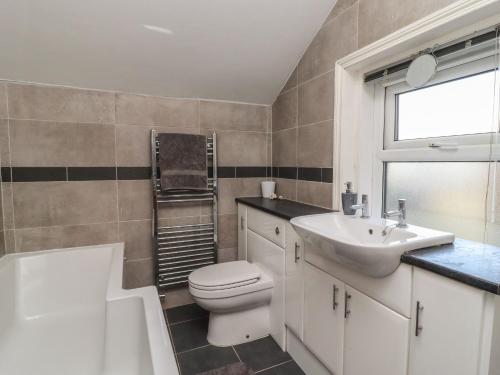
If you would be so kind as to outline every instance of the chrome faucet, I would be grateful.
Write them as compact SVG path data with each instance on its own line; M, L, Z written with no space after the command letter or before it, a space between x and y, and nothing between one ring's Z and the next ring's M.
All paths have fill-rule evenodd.
M370 217L369 213L368 202L368 196L367 194L363 194L362 197L362 203L360 204L353 205L352 204L351 209L356 211L357 210L361 209L362 211L361 218L368 218Z
M387 218L398 216L398 222L396 226L399 228L405 228L407 227L406 218L406 199L398 199L398 210L396 211L389 211L384 213L384 217Z

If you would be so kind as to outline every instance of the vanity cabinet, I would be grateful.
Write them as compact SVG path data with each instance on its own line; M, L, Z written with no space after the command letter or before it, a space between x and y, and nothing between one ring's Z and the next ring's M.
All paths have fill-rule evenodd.
M287 326L298 338L303 339L304 282L304 245L302 240L288 222L285 227L285 267L286 271L285 286L285 322Z
M370 374L379 375L402 375L407 374L409 319L402 316L350 286L345 286L345 303L344 348L343 375L350 375ZM434 375L446 373L433 373ZM418 373L422 375L426 373Z
M412 304L414 309L412 317L410 349L410 375L444 374L463 375L478 374L481 351L481 342L486 292L414 267Z
M304 322L304 343L333 374L355 375L364 374L405 375L407 370L409 320L339 280L311 265L306 262L304 278L305 285Z
M304 276L305 288L304 311L304 337L303 341L310 351L315 354L328 369L335 374L342 374L344 327L344 304L345 288L343 283L326 273L307 263L306 262Z
M238 203L238 255L238 260L247 260L247 207Z

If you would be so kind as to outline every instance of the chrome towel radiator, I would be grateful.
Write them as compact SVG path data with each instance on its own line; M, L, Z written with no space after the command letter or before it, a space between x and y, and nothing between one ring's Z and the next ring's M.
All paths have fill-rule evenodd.
M208 187L206 191L195 191L187 190L171 192L162 192L160 184L160 172L158 168L158 162L159 148L157 131L151 130L151 152L153 203L152 229L153 243L155 283L162 297L167 289L187 285L189 274L194 270L217 262L217 151L216 134L207 137L208 177ZM166 205L173 205L186 202L212 204L212 217L211 222L171 226L159 226L159 209Z

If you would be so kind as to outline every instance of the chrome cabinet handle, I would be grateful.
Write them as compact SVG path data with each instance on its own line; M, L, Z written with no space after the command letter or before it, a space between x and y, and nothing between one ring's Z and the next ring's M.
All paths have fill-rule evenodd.
M279 235L280 233L279 227L276 227L275 230L276 235Z
M299 259L300 261L300 256L298 255L300 247L300 246L296 241L295 246L295 263L297 263Z
M334 283L333 288L333 306L332 306L334 311L335 311L338 305L337 298L337 293L339 290L339 289Z
M415 336L417 336L418 337L423 329L423 327L420 323L420 313L424 310L424 306L422 305L420 301L417 301L416 308L416 315L415 332Z
M349 308L349 300L353 297L347 292L345 292L345 319L347 319L351 312Z
M240 218L240 227L243 231L244 227L244 218L242 215Z

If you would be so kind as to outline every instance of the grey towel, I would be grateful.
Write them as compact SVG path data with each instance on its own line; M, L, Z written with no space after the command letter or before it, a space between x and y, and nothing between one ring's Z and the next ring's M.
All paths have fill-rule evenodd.
M197 374L199 375L253 375L255 374L253 370L248 367L245 363L236 363L228 365L218 369L212 370L205 372Z
M206 190L208 186L207 159L207 136L190 134L162 133L158 134L159 146L159 153L160 183L162 191L179 190Z

